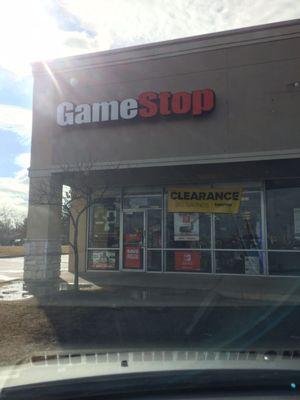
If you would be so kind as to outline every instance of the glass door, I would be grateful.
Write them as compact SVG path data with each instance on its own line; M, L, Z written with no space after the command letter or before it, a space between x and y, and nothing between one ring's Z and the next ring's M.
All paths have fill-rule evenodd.
M123 214L123 270L137 270L144 271L145 269L145 215L144 211L124 211Z
M146 229L147 237L147 255L146 259L147 265L147 271L154 272L161 272L162 268L162 254L161 250L162 244L162 210L158 209L149 209L146 216L147 230Z

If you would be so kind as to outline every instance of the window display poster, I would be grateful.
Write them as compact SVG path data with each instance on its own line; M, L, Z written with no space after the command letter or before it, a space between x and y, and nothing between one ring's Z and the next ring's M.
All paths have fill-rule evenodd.
M256 275L260 274L260 268L259 257L257 256L245 256L245 274L250 275Z
M175 270L180 271L200 271L201 261L201 253L197 251L175 251Z
M116 252L114 251L110 251L105 250L101 251L93 251L92 254L92 268L95 269L106 270L111 269L115 269L116 263Z
M225 213L234 214L239 212L242 195L242 187L229 187L225 188L209 188L205 189L195 188L173 188L168 190L168 212L198 212L207 213L211 212L216 213Z
M125 248L124 261L124 267L126 268L139 269L141 268L141 250L140 246L126 246Z
M296 239L300 238L300 208L294 208L294 233Z
M101 230L102 232L113 233L115 228L116 222L117 212L114 210L108 210L104 208L97 207L95 210L95 217L94 215L95 221L95 225L101 226Z
M199 217L198 213L174 213L174 241L199 241Z

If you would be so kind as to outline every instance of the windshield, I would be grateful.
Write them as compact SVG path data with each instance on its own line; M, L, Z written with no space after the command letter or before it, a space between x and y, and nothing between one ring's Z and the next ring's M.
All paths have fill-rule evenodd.
M4 387L96 376L153 372L234 370L255 372L267 369L299 372L300 328L298 321L300 294L300 149L299 129L300 83L299 63L300 3L288 0L260 1L201 1L69 0L11 1L2 3L0 19L1 46L0 67L0 384Z

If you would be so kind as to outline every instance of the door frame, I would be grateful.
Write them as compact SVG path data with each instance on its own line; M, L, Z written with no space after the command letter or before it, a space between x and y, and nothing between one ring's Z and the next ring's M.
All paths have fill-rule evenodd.
M119 265L119 269L120 271L129 272L146 272L147 268L146 269L147 253L147 214L146 209L142 209L140 208L138 209L125 209L121 211L121 217L120 222L121 220L120 229L121 227L120 234L120 250ZM142 264L142 268L138 269L128 269L124 267L123 258L124 260L124 215L127 214L133 214L135 213L141 213L143 216L143 243L141 247L143 250Z

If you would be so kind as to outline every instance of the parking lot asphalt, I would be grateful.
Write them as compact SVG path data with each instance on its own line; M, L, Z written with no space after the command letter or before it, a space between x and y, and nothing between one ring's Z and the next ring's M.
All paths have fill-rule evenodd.
M0 282L6 282L17 279L23 280L24 257L15 257L13 258L0 258ZM61 271L67 271L68 261L68 255L62 255L61 258Z

